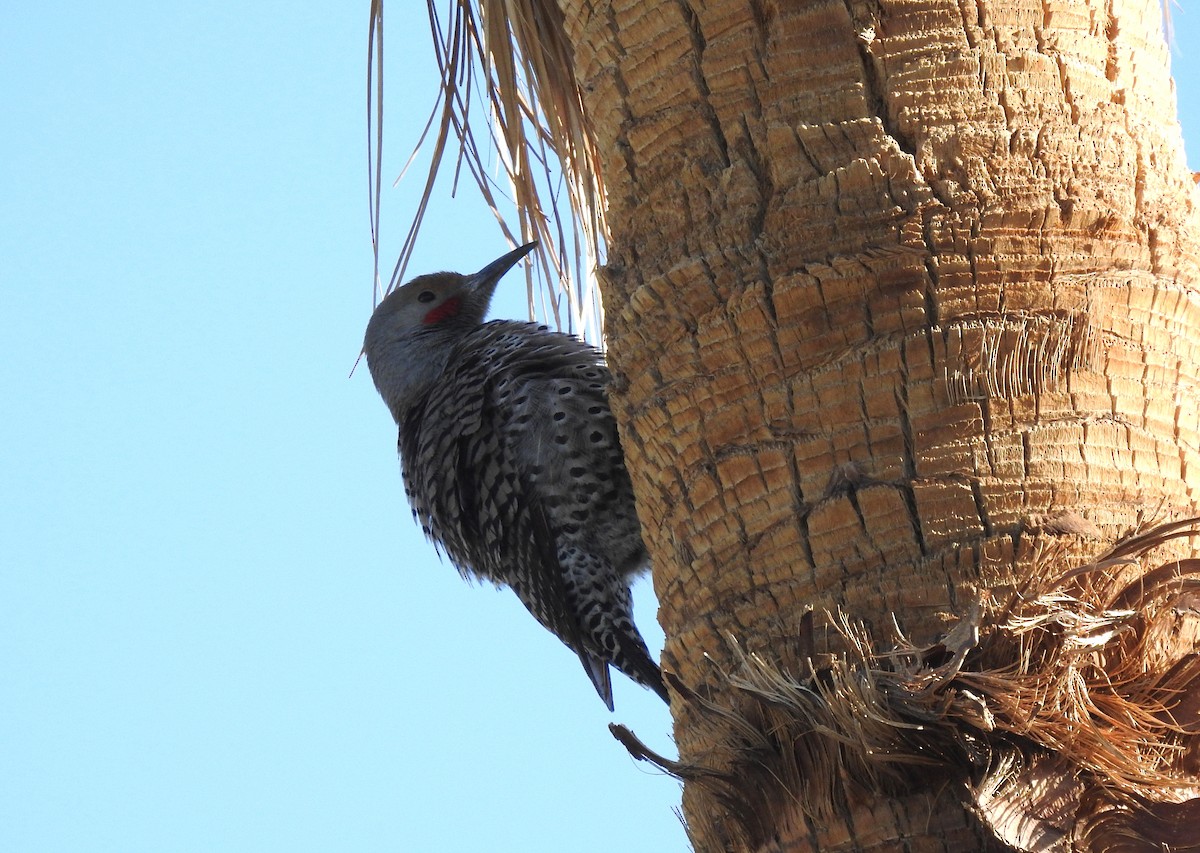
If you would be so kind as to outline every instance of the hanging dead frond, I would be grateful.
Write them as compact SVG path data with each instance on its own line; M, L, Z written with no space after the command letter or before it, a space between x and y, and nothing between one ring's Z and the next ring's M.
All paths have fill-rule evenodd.
M744 652L730 636L739 666L719 675L736 704L722 707L672 679L683 709L715 745L701 768L642 753L632 733L619 733L636 757L651 761L688 782L711 806L691 809L692 819L712 822L693 837L726 838L730 849L758 849L791 807L818 824L877 794L893 795L936 779L956 790L965 807L999 840L1020 851L1200 851L1200 558L1151 562L1155 551L1175 539L1200 534L1200 520L1190 519L1130 536L1087 565L1074 565L1065 546L1044 546L1025 573L994 585L935 647L917 648L902 641L883 654L864 629L839 616L827 620L842 637L843 654L819 654L814 646L814 613L805 614L789 659L799 671L787 673L761 655Z
M540 244L534 256L546 289L540 304L555 324L598 340L602 322L593 278L606 238L604 189L593 137L573 71L572 50L564 31L562 14L554 0L450 0L446 16L439 13L439 0L426 2L442 82L433 111L405 170L433 132L429 171L411 223L387 287L376 292L378 299L402 282L438 176L443 172L447 153L453 149L453 193L464 167L496 216L504 234L513 245L536 239ZM369 76L368 111L378 130L382 123L382 0L372 0L372 41L374 66ZM372 167L372 223L377 255L379 163L377 141ZM517 214L515 226L504 219L498 198L508 191ZM498 185L487 164L493 151L507 186ZM530 312L536 311L534 292L530 286ZM481 122L487 133L480 139Z

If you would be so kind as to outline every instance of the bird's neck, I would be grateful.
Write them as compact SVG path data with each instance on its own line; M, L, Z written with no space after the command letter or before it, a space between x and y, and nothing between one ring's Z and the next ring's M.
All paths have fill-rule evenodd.
M455 339L445 336L429 335L417 340L408 339L386 344L373 358L368 358L368 364L375 386L391 412L397 424L401 423L406 413L425 396L439 380L446 367L454 347Z

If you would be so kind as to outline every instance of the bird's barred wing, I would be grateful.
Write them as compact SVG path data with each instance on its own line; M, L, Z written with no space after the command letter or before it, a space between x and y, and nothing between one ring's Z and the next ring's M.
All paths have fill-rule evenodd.
M554 531L541 497L519 462L506 407L499 404L494 381L449 382L431 392L420 415L401 431L401 452L409 495L416 515L427 535L440 546L463 574L510 586L533 616L579 655L581 662L604 702L613 706L608 666L586 654L579 621L568 599ZM421 464L415 460L437 460L432 464ZM441 430L429 429L431 424L443 425Z
M554 535L540 503L536 501L531 513L533 544L540 566L550 571L534 571L526 586L525 577L513 585L514 591L530 612L576 653L584 669L600 697L610 711L614 710L609 668L606 662L595 657L587 651L578 615L568 598L565 583L565 574L558 560Z

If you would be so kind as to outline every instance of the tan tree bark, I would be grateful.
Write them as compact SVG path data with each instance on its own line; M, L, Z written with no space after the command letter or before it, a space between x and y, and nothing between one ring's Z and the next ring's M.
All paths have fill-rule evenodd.
M1185 849L1196 843L1197 754L1196 603L1191 587L1191 538L1169 541L1150 562L1114 563L1066 574L1145 524L1199 515L1200 410L1196 195L1184 162L1157 0L1021 1L559 0L608 195L609 257L602 279L617 409L649 543L667 643L663 661L680 691L673 707L690 832L697 849L842 850Z
M608 263L602 274L616 409L654 567L680 761L649 755L631 732L616 730L627 747L682 776L689 833L698 851L1033 850L1200 850L1200 558L1194 557L1200 461L1196 191L1184 164L1158 4L1149 0L843 0L669 0L481 0L494 77L515 81L508 26L516 33L575 199L592 234L608 231ZM520 137L524 107L514 85L493 90L520 198L532 197Z

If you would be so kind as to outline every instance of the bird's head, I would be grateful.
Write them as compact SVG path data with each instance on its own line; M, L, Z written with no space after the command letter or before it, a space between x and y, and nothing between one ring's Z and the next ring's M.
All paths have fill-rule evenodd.
M536 240L507 253L472 275L444 272L422 275L402 285L380 302L368 323L364 343L364 352L375 384L396 417L406 402L436 379L443 369L451 347L457 340L482 324L498 282L505 273L537 245Z

